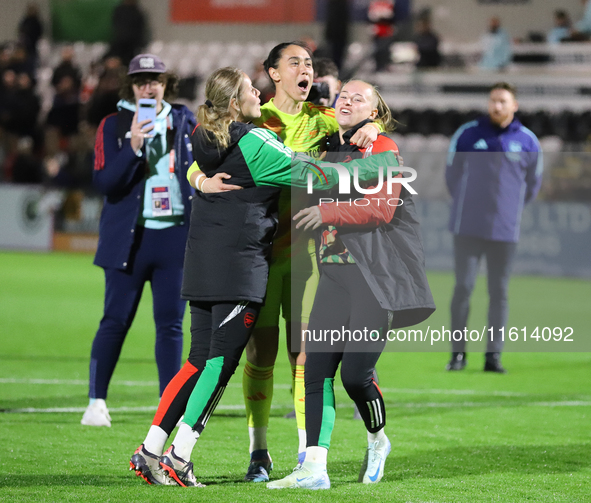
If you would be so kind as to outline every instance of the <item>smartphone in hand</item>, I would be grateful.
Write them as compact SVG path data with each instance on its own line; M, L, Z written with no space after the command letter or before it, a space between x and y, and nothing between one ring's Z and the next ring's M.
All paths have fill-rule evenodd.
M154 99L148 99L144 98L138 100L138 105L137 122L140 123L145 120L149 120L151 122L142 127L146 129L155 126L156 112L156 107L157 101Z

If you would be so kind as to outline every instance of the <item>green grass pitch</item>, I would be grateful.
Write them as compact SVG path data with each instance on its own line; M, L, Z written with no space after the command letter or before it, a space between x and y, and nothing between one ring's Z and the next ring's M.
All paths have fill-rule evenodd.
M393 445L382 482L372 487L356 483L367 442L363 423L352 420L353 406L341 386L337 386L337 418L328 464L332 489L318 492L296 490L268 491L263 484L241 483L248 461L248 438L242 406L241 365L192 455L198 479L209 486L203 489L149 486L127 469L130 457L147 432L158 398L150 292L147 287L113 379L108 400L113 420L112 428L83 427L79 424L86 403L89 350L102 312L103 276L89 255L0 252L0 445L0 501L186 502L339 501L436 503L443 502L591 502L591 354L586 352L506 352L502 361L510 372L506 375L482 373L482 344L472 343L465 372L445 373L448 352L385 352L377 366L388 412L387 432ZM572 279L513 277L510 289L510 326L575 326L575 337L589 338L591 282ZM281 417L291 410L290 373L283 347L276 368L274 404L269 430L270 451L274 461L273 479L288 474L296 463L297 436L294 421ZM438 310L428 321L432 327L448 325L452 276L447 273L429 273ZM484 278L480 279L474 296L470 324L477 328L484 324L487 300ZM40 412L58 408L61 412Z

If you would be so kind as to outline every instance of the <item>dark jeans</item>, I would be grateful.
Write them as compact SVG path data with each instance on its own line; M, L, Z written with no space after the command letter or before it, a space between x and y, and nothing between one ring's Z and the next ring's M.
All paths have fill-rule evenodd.
M470 303L470 299L478 273L480 261L483 255L486 257L487 271L487 281L489 297L488 322L488 328L494 327L492 340L489 332L487 332L487 347L486 352L502 352L504 343L501 339L501 328L505 326L508 318L508 302L507 293L511 269L516 249L517 243L493 241L474 237L455 235L454 241L455 276L456 280L451 306L451 331L463 331L467 325ZM465 352L466 342L463 337L461 341L452 341L452 352Z
M108 386L118 360L124 341L134 319L141 297L145 283L150 281L153 300L153 313L156 329L155 353L159 377L160 395L180 368L183 341L182 326L186 302L180 299L186 230L179 226L160 230L149 229L142 227L136 227L136 239L130 259L130 267L125 271L113 268L104 268L106 284L105 291L104 314L93 342L91 354L89 397L106 399Z

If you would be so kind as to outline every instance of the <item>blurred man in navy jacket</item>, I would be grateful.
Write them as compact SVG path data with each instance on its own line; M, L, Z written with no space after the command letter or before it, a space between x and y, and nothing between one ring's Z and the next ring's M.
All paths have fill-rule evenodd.
M501 329L505 326L508 315L507 292L511 268L519 235L521 215L524 205L535 198L541 184L543 164L542 155L537 137L513 116L518 109L515 87L501 81L491 87L488 105L488 115L462 125L452 138L447 159L446 182L453 200L449 227L454 236L454 252L456 284L451 305L452 357L446 370L462 370L466 364L466 328L470 300L482 256L486 256L489 299L487 343L484 371L506 373L500 361L500 354L503 348Z

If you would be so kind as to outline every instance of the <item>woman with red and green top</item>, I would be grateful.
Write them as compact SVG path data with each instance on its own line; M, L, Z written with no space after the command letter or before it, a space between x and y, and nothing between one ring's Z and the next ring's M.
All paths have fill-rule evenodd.
M308 167L314 159L301 153L297 155L279 141L275 133L248 124L260 115L259 93L245 74L236 68L223 68L211 75L206 84L206 103L200 107L198 114L200 124L192 134L193 157L204 171L201 175L195 169L188 174L191 184L203 188L206 176L229 175L240 190L210 194L199 193L193 198L189 234L186 248L181 297L190 301L191 323L191 346L187 362L166 388L147 436L130 460L130 468L150 483L198 486L190 459L193 448L220 400L228 382L238 365L241 355L254 327L265 296L272 242L277 226L278 187L294 185L304 188L308 185ZM377 177L380 171L397 164L394 154L383 154L375 158L337 165L319 161L313 162L326 174L323 180L312 179L313 188L326 190L338 184L343 169L351 176L356 169L358 179L369 180ZM184 416L171 447L163 454L164 445L184 412Z
M373 370L385 346L388 330L413 325L426 319L435 309L425 272L423 252L413 202L406 188L394 183L389 194L390 184L383 183L382 188L362 186L365 192L355 191L338 204L339 194L322 194L323 200L334 198L334 202L304 209L295 215L296 228L317 229L318 255L321 275L309 321L306 350L305 385L307 449L305 460L301 467L283 479L271 482L266 486L271 489L293 488L326 489L331 487L326 467L328 451L335 418L334 377L340 364L343 386L358 408L368 432L367 466L361 478L365 484L378 483L383 476L385 460L391 449L390 442L385 434L386 412L381 391L373 378ZM369 148L360 148L350 142L351 136L369 120L379 119L388 131L393 124L390 112L375 87L361 81L351 81L344 86L336 102L336 115L340 131L330 138L328 160L339 161L369 156L385 151L398 151L397 144L382 134ZM330 333L328 340L322 340L321 333ZM351 199L364 202L359 204L350 204Z

